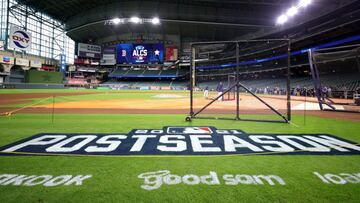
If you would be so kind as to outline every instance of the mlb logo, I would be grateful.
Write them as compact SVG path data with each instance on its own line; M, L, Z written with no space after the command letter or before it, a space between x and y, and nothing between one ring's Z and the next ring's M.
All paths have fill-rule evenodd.
M212 134L213 132L210 127L168 127L167 129L167 133L170 134Z

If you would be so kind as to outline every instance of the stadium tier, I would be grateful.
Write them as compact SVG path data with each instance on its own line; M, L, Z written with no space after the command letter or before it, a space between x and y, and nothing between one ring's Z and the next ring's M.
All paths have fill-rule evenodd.
M360 85L360 74L331 74L329 75L324 75L322 79L322 84L327 87L331 87L335 91L345 91L343 90L351 91L355 91ZM247 87L255 89L275 88L286 89L286 83L284 78L269 78L265 79L240 79L240 82L246 85ZM314 84L310 75L306 77L301 77L291 78L291 88L294 89L298 87L303 88L312 89ZM228 80L216 80L211 81L203 81L205 82L199 81L198 83L198 87L204 89L207 85L211 89L216 89L217 85L221 82L227 86L228 84Z
M127 70L119 69L120 68L116 69L112 72L109 75L110 78L175 78L179 77L184 76L188 73L189 70L176 69L158 70L149 70L145 69L137 70Z

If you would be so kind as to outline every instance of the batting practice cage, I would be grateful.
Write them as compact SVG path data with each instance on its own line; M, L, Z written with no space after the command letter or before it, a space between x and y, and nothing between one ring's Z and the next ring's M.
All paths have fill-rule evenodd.
M314 93L318 101L320 110L325 110L360 113L360 44L352 45L323 49L311 50L309 52L309 63L314 86Z
M290 95L290 41L287 39L268 39L264 40L232 41L210 42L191 43L190 86L190 112L186 120L197 119L215 119L249 121L278 122L283 122L287 123L291 120Z

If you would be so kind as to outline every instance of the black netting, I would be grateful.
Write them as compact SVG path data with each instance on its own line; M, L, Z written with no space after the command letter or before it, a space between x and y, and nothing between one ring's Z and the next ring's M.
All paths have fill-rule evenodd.
M288 67L289 61L288 54L289 48L287 40L262 40L264 41L233 42L214 44L194 45L195 57L193 62L195 62L194 81L194 97L193 104L195 116L233 118L235 118L238 112L241 114L240 119L247 119L270 120L284 120L289 112L288 103L288 76ZM239 101L237 101L237 92L239 92ZM239 102L239 111L237 109Z

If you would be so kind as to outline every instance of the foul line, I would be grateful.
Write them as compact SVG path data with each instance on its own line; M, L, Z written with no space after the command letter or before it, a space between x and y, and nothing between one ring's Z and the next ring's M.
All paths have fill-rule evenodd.
M6 112L0 114L2 116L9 116L14 113L22 110L36 105L50 98L53 98L51 97L47 97L45 98L44 98L39 101L26 105L20 108L16 109L12 111Z

